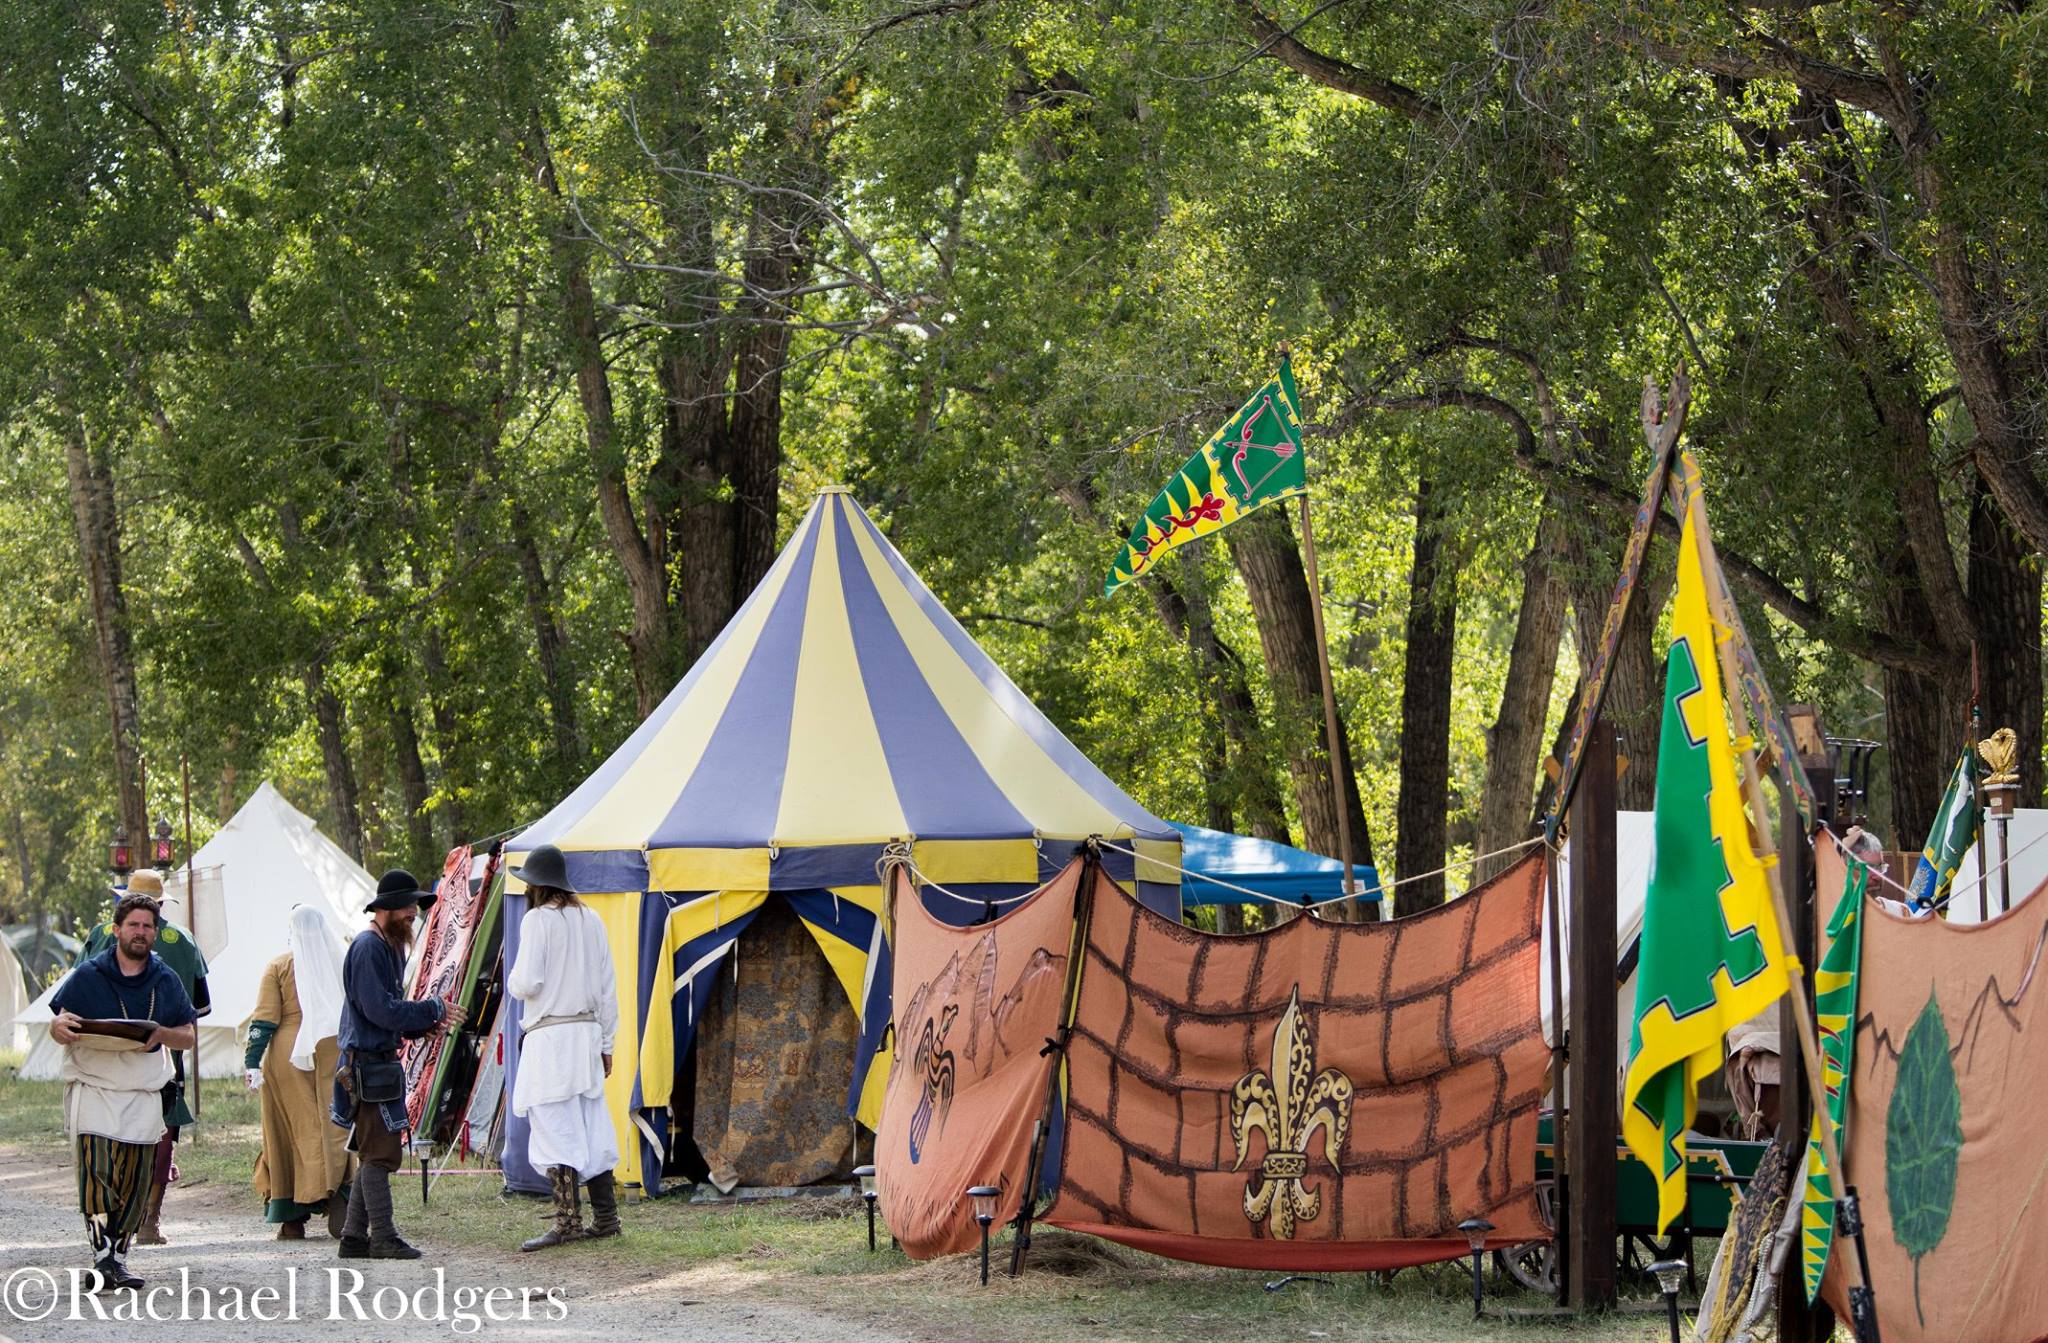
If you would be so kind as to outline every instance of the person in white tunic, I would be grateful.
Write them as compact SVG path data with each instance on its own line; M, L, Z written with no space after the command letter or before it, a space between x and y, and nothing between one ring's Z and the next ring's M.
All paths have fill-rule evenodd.
M530 908L520 922L519 947L507 987L520 1004L521 1049L512 1100L513 1112L529 1122L529 1163L549 1173L555 1204L553 1228L523 1244L522 1250L539 1250L578 1239L619 1235L614 1169L620 1158L616 1135L603 1101L618 1022L616 981L605 927L600 917L577 899L562 852L550 844L537 847L513 873L529 886ZM587 1231L581 1221L580 1189L589 1186L593 1220Z

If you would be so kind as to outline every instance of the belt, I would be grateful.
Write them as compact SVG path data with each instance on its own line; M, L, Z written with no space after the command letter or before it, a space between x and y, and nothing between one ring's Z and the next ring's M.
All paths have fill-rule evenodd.
M523 1027L523 1035L529 1035L542 1029L561 1025L585 1022L596 1022L596 1017L592 1011L573 1014L547 1016Z

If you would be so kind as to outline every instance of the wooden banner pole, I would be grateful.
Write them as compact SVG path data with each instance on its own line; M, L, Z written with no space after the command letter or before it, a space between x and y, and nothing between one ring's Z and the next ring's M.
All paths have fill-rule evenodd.
M1340 729L1337 715L1312 526L1310 499L1305 492L1300 498L1303 550L1307 584L1310 590L1312 621L1318 655L1332 796L1336 811L1340 853L1343 869L1343 890L1348 897L1354 895L1352 850ZM1382 909L1382 917L1391 917L1392 909Z
M1575 989L1569 999L1569 1044L1574 1061L1568 1070L1567 1126L1556 1149L1562 1153L1569 1209L1562 1267L1569 1305L1580 1311L1610 1311L1618 1302L1616 1244L1620 1101L1617 1075L1619 1010L1614 985L1618 955L1617 900L1616 735L1603 716L1595 720L1584 739L1582 786L1574 792L1570 825L1573 860L1570 870L1569 913L1572 928L1571 967Z
M1546 913L1551 931L1548 961L1551 978L1551 1012L1552 1030L1551 1063L1553 1182L1553 1219L1557 1247L1570 1243L1570 1213L1566 1195L1567 1112L1565 1083L1568 1059L1566 1006L1562 978L1564 932L1558 884L1558 849L1546 844ZM1556 1302L1561 1306L1568 1304L1568 1278L1561 1261L1556 1261Z
M1795 929L1776 844L1772 839L1760 782L1760 768L1741 694L1725 694L1740 750L1739 769L1742 790L1753 819L1751 828L1764 866L1782 941L1795 935ZM1834 1124L1825 1104L1826 1094L1812 1009L1806 997L1805 969L1795 951L1785 954L1788 977L1787 990L1795 1019L1798 1044L1809 1091L1814 1100L1831 1195L1839 1208L1846 1178ZM1701 491L1695 481L1687 492L1688 511L1706 569L1706 596L1714 625L1731 633L1738 627L1719 577L1718 561L1704 513ZM1725 685L1739 684L1732 640L1714 638ZM1801 768L1796 760L1778 762L1783 770ZM1867 1286L1852 1267L1851 1286ZM1788 785L1783 790L1788 806L1792 795ZM1803 1198L1803 1189L1791 1191ZM1854 1264L1852 1255L1844 1263Z
M1060 1079L1077 1014L1101 854L1094 839L1087 844L1070 935L1070 948L1058 1034L1043 1049L1050 1061L1040 1118L1035 1125L1025 1175L1024 1193L1015 1221L1009 1274L1013 1279L1019 1276L1030 1245L1036 1202L1040 1192L1040 1168L1044 1159L1060 1091Z

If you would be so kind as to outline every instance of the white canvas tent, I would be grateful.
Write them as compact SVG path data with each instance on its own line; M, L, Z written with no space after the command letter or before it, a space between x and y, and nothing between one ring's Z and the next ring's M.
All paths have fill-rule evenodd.
M1625 1068L1635 997L1635 957L1629 953L1641 931L1654 845L1654 813L1645 811L1616 812L1616 899L1617 951L1628 971L1618 986L1617 1068ZM1546 905L1540 977L1540 1006L1546 1040L1554 1040L1549 943L1552 934ZM1568 839L1557 861L1560 916L1566 920L1567 947L1570 938L1569 905L1571 846ZM1570 957L1559 957L1565 972L1565 1001L1571 1001Z
M2048 810L2018 808L2007 825L2007 841L2010 853L2010 897L2015 907L2048 879ZM1978 849L1973 846L1960 864L1951 886L1953 896L1946 910L1951 923L1979 923L1978 874ZM1993 918L2000 912L2000 901L2005 878L1997 821L1985 818L1985 841L1991 874L1985 904ZM1911 872L1890 874L1900 883L1910 884Z
M218 955L209 957L208 983L213 1010L201 1023L199 1052L203 1077L239 1077L242 1071L241 1031L255 1009L263 968L287 949L287 918L294 905L312 903L329 913L338 939L365 925L363 909L375 892L375 879L265 781L230 821L191 858L198 875L202 947L219 936L209 926L210 884L203 869L217 868L226 940ZM20 1075L31 1080L55 1079L63 1054L47 1032L54 985L21 1015L29 1027L30 1051Z
M0 940L0 1049L23 1050L27 1047L26 1028L15 1021L28 1005L25 974L19 958L4 940Z

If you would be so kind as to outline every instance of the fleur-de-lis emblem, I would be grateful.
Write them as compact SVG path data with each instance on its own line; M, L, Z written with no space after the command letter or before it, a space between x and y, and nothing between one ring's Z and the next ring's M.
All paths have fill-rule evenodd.
M1233 1169L1243 1169L1252 1132L1264 1134L1267 1151L1256 1178L1247 1183L1244 1207L1249 1222L1266 1221L1275 1239L1291 1239L1298 1221L1314 1220L1321 1208L1320 1191L1305 1188L1310 1136L1320 1127L1324 1153L1334 1172L1338 1167L1340 1149L1347 1135L1354 1085L1344 1073L1332 1067L1315 1073L1313 1042L1298 1005L1298 985L1273 1034L1271 1072L1255 1069L1237 1081L1231 1096L1231 1126L1238 1154Z

